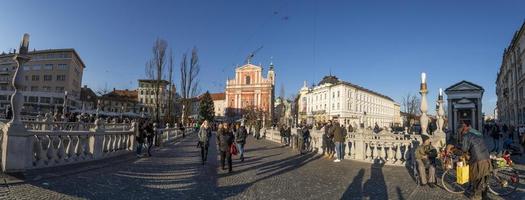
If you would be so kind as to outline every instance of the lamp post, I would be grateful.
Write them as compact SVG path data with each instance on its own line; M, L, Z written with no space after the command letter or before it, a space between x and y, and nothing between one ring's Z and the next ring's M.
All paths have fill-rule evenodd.
M61 117L63 121L67 121L66 115L67 109L67 103L68 93L66 90L64 93L64 99L63 106L62 115Z
M18 91L22 86L23 78L20 74L20 68L26 63L31 60L28 54L29 38L29 34L24 34L20 47L19 53L15 53L13 58L17 65L12 81L12 87L14 88L14 92L11 96L11 106L13 113L12 119L9 122L10 125L17 126L22 126L21 118L20 114L23 103L23 98L22 94Z
M421 112L420 120L421 130L421 134L426 135L428 135L427 130L428 126L428 122L429 120L427 114L427 108L428 110L427 104L427 100L426 96L428 92L427 88L426 79L426 73L422 73L421 75L421 79L422 81L420 86L421 102L420 108Z
M101 100L100 99L98 100L97 101L96 118L98 119L99 118L99 114L101 107Z

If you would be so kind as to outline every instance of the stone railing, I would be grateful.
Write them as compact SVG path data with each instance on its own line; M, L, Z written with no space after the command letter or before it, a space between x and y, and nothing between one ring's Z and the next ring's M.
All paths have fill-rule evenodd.
M357 132L349 133L345 140L344 157L347 159L365 162L380 162L389 165L405 165L407 161L411 159L413 152L420 142L421 138L419 135L395 134L385 131L376 134L369 130L358 130ZM313 149L320 154L322 153L322 146L324 129L318 130L311 129L310 132ZM279 131L275 129L267 129L266 139L280 143L281 139ZM296 147L294 139L297 135L297 129L292 129L292 147Z
M1 162L3 171L13 172L20 171L79 163L88 161L97 160L134 152L136 130L138 131L136 123L128 124L129 129L122 129L126 126L116 127L110 127L110 129L104 129L104 124L99 120L95 124L55 122L50 123L38 122L29 122L25 121L21 125L17 125L0 123L2 133L0 139L3 144L0 150L2 152Z
M53 130L76 131L88 131L96 127L95 123L73 122L64 122L42 121L23 121L25 128L29 130ZM131 129L131 123L101 123L101 128L108 130L123 131Z
M404 135L388 133L384 132L377 134L362 132L356 133L349 134L346 142L345 143L345 158L355 160L370 162L374 162L379 161L386 164L393 165L405 165L406 161L410 160L413 152L421 140L419 135Z
M122 131L106 130L96 127L88 131L45 130L28 130L29 139L32 144L27 151L31 153L31 165L25 167L30 169L41 168L77 163L86 161L95 160L111 157L128 153L133 151L135 140L135 128Z
M177 127L170 127L170 125L168 123L165 128L158 128L160 129L154 128L157 135L160 141L159 144L163 144L174 141L175 140L183 137L182 131ZM185 135L187 135L195 132L193 127L187 127L184 129ZM157 141L154 142L157 143Z

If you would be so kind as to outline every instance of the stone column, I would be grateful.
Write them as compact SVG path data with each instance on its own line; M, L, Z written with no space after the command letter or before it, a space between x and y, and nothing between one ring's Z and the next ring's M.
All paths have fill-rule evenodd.
M2 170L8 172L13 172L24 171L32 166L33 150L33 135L26 130L21 120L20 113L23 106L23 95L18 90L22 87L23 79L23 72L20 68L31 59L28 54L29 39L29 35L25 33L19 49L19 53L15 53L13 58L17 65L11 84L14 89L14 93L11 96L12 119L4 126L2 128L2 136L3 138L1 146L2 150Z
M477 113L474 111L476 111L475 108L471 108L471 127L475 127L473 128L478 129L478 126L476 120L477 116L476 118Z
M103 157L104 149L104 144L103 146L104 138L104 134L103 136L104 128L104 124L103 120L99 119L95 119L95 128L90 130L92 137L89 137L89 151L93 156L94 161Z

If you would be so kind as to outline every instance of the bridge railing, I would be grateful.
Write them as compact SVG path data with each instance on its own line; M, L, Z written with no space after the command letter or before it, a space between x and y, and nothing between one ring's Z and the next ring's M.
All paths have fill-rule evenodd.
M377 134L372 132L371 130L360 130L348 134L345 139L344 156L347 159L365 162L381 162L390 165L405 165L411 158L412 153L419 144L421 140L420 135L396 134L386 131L381 132ZM320 130L310 129L311 140L311 144L316 152L320 154L323 153L323 139L324 127ZM276 129L266 129L267 135L266 139L276 142L281 142L281 137L279 131ZM292 147L296 148L297 144L293 144L298 141L293 139L297 137L298 133L298 129L292 129Z
M155 128L154 132L157 134L157 138L159 138L160 142L156 139L155 144L159 142L159 144L162 144L174 141L174 140L179 139L183 137L183 133L179 127L171 127L170 124L166 124L165 128ZM187 135L195 132L193 127L185 127L184 130L185 135Z
M65 165L107 158L128 153L133 151L135 143L135 124L129 126L133 127L127 130L107 130L103 129L103 123L99 122L95 127L87 131L83 130L79 131L63 130L23 130L15 135L8 135L13 139L19 142L27 144L24 148L16 148L13 146L7 151L13 156L7 157L10 160L5 160L4 171L19 171Z

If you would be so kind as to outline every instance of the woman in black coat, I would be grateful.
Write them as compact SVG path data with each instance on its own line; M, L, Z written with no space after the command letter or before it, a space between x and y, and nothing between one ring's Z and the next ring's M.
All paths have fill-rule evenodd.
M229 162L228 163L228 171L232 173L232 156L230 150L230 148L233 143L235 139L232 131L229 127L227 123L224 123L222 129L219 129L217 135L217 139L218 149L220 153L221 165L223 170L225 170L225 161Z

